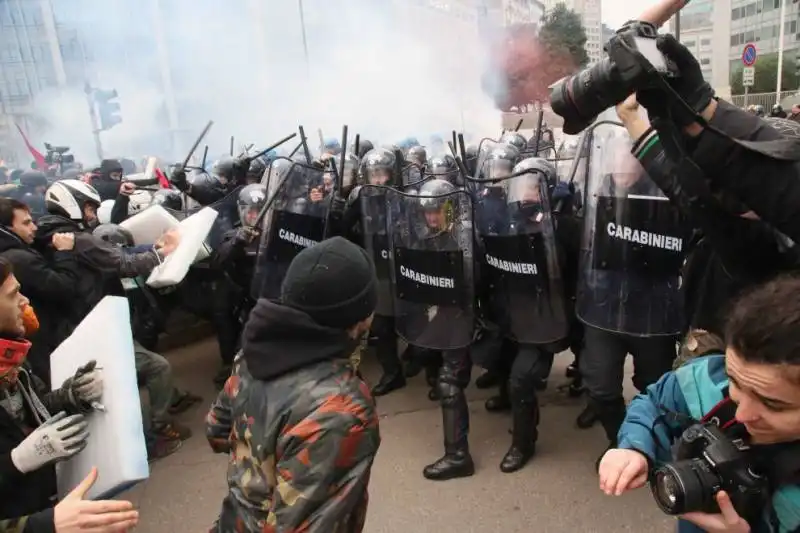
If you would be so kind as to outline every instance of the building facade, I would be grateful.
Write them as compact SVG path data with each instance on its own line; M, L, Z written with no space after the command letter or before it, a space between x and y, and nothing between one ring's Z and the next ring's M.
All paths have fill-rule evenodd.
M33 111L33 99L36 94L49 88L61 87L79 81L83 78L83 54L78 36L75 31L57 24L52 5L49 0L0 0L0 159L11 165L27 165L30 161L30 156L14 124L18 124L25 131L36 129L36 120Z
M800 4L787 0L783 43L780 42L780 26L781 0L731 0L729 7L731 29L729 36L727 57L730 71L737 72L742 66L741 58L744 46L750 43L754 44L760 57L777 53L782 46L784 54L783 63L795 64L800 70ZM783 90L794 90L798 87L783 87Z
M598 61L604 56L603 47L605 42L603 38L602 9L601 0L545 0L544 5L546 12L555 8L558 4L562 4L579 15L586 33L587 39L585 49L591 63Z

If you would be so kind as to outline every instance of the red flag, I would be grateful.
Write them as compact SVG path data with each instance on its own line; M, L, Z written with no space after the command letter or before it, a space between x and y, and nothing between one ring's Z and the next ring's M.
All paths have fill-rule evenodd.
M165 175L159 168L154 168L154 172L158 180L161 187L167 189L172 188L168 180Z
M36 167L40 170L45 171L48 169L48 165L46 161L44 156L33 146L31 144L27 137L18 124L15 124L26 145L26 146L33 157L35 161Z

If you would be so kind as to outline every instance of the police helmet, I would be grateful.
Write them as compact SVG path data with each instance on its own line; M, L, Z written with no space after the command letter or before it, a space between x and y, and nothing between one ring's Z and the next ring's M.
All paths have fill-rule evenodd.
M447 205L450 201L451 197L446 195L456 191L456 187L450 182L444 179L433 179L424 183L420 188L418 193L419 203L423 210L428 211L436 211L441 209Z
M427 153L424 147L418 145L414 145L408 149L406 156L407 161L420 166L424 166L427 162Z
M233 157L226 156L214 162L211 170L211 174L222 180L229 182L233 180L234 172L234 167L235 161Z
M397 159L396 155L392 150L385 148L376 148L365 154L361 161L360 172L362 179L368 184L389 186L394 184L395 173L397 166Z
M248 182L252 183L256 183L260 182L263 175L267 168L267 164L265 160L261 158L254 158L250 163L246 178Z
M255 225L261 210L267 201L267 190L265 185L261 184L252 184L243 187L239 193L237 201L237 206L241 222L243 226L251 227Z
M501 180L508 177L513 173L513 169L520 159L520 152L515 146L508 144L498 144L490 149L483 164L482 173L484 179L493 180Z
M501 137L499 141L501 143L507 144L516 147L518 151L523 152L527 147L528 143L524 136L518 132L505 132Z

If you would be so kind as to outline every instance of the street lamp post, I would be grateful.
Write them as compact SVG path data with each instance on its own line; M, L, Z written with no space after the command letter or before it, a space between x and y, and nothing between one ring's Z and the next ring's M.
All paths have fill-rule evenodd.
M784 44L785 35L786 15L788 0L781 0L781 6L779 26L778 56L777 67L776 99L776 104L780 104L780 98L782 87L782 72L783 66Z
M304 11L303 0L298 0L298 3L300 20L302 36L302 40L304 52L305 61L308 73L310 73L310 66L308 49L305 24Z

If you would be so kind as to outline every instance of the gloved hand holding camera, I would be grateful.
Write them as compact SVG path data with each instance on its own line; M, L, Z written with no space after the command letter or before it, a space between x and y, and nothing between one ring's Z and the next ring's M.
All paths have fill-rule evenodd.
M697 122L697 115L701 114L711 103L714 97L714 90L704 78L699 63L689 50L672 35L660 35L656 40L657 49L674 65L676 71L675 75L665 78L669 85L691 109L693 113L684 105L673 98L665 97L663 90L658 88L650 88L639 91L637 95L639 101L648 111L650 117L669 118L678 126L683 128ZM670 116L663 115L667 109Z
M567 134L577 134L589 126L601 112L616 105L633 93L637 93L640 103L646 107L651 116L670 120L679 127L683 128L697 122L697 115L705 111L713 103L714 91L704 79L699 64L688 49L670 35L658 35L656 27L651 23L634 21L625 25L609 41L606 47L608 56L573 76L556 84L551 91L551 104L554 111L564 118L563 132Z

